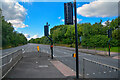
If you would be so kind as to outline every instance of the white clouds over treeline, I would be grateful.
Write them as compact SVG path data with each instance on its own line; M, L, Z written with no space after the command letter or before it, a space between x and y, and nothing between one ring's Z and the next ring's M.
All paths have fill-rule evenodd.
M39 36L37 35L30 36L29 34L24 34L28 41L29 40L33 38L34 39L39 38Z
M24 21L27 14L27 10L15 0L1 0L2 2L2 15L5 16L5 20L6 20L11 23L12 23L13 27L18 28L24 28L29 26L25 24L24 25Z
M109 17L118 16L118 1L120 1L120 0L114 0L116 1L112 0L97 0L95 1L88 3L90 4L85 4L81 7L77 8L77 13L80 15L87 17Z

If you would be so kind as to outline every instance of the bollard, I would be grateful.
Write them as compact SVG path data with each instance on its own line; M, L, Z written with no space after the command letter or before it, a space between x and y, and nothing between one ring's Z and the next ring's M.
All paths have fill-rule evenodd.
M37 49L39 53L39 46L37 46Z

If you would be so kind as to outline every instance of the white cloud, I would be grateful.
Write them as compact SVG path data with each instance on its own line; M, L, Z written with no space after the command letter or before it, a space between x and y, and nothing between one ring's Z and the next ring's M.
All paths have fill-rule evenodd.
M82 20L83 19L78 19L77 17L77 23L81 22Z
M28 27L28 25L26 25L23 23L27 14L27 13L26 9L15 0L2 0L2 15L5 16L5 20L7 20L7 21L12 23L13 27L17 28L21 28Z
M113 0L97 0L95 1L94 1L89 4L85 4L81 7L77 8L77 13L83 16L88 17L107 17L118 16L118 2L116 1L120 1L118 0L115 1L117 2L110 2Z
M78 18L77 19L77 23L81 22L83 20ZM75 16L73 16L73 23L75 20Z
M61 19L61 15L60 17L57 18L60 19Z
M64 19L61 19L62 22L64 22Z
M106 25L105 23L108 21L106 21L102 23L103 26L107 26ZM111 22L110 20L109 22Z
M28 41L29 40L33 38L34 39L35 39L40 37L37 35L32 36L32 37L28 34L24 34Z
M34 0L20 0L18 1L25 2L34 2Z
M36 39L34 38L39 38L39 36L37 35L35 35L31 38Z
M30 38L30 35L28 34L24 34L26 38Z

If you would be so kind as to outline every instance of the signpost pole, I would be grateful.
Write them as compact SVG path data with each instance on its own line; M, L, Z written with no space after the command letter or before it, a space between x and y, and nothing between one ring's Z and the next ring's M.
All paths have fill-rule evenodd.
M76 45L76 77L78 80L79 76L79 63L78 50L78 39L77 26L77 15L76 11L77 13L76 4L76 0L74 0L74 8L75 20L75 33Z

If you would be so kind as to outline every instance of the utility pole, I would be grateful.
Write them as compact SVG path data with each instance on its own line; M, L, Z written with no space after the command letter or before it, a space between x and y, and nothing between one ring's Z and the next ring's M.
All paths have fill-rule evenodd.
M79 76L79 63L78 50L78 38L77 25L77 13L76 4L76 0L74 0L74 8L75 20L75 33L76 45L76 77L78 80Z

